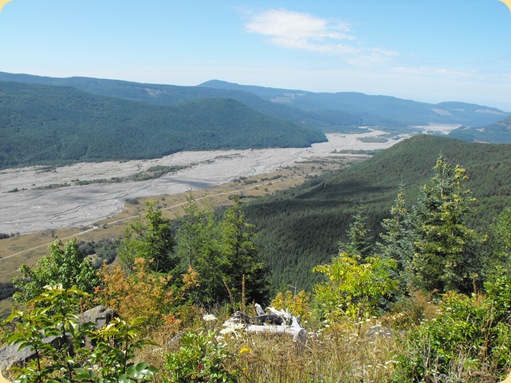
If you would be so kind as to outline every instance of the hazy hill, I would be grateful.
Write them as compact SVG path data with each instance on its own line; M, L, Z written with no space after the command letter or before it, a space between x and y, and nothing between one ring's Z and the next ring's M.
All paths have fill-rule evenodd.
M361 119L346 112L338 111L317 112L304 110L268 101L252 93L240 90L222 89L216 89L207 87L189 86L180 86L157 84L148 84L116 80L81 77L59 78L0 72L0 81L7 81L31 84L72 87L90 93L103 96L114 97L157 105L174 105L191 100L213 98L228 98L236 100L261 113L298 123L302 123L318 127L327 127L341 129L345 131L354 129L361 124Z
M505 143L511 143L511 116L492 124L482 127L461 127L451 132L448 136L470 142L482 142Z
M204 150L234 148L301 147L326 140L324 134L315 129L261 114L234 100L220 98L191 101L174 106L157 106L110 97L98 96L69 87L50 86L16 83L0 82L0 168L47 163L62 163L76 161L96 161L153 158L184 150Z
M471 126L489 124L497 121L508 114L498 109L484 106L459 102L445 102L437 104L431 104L393 97L350 92L328 93L317 93L298 90L280 89L255 86L240 85L217 80L211 80L199 86L211 88L246 91L255 94L264 99L272 102L318 113L323 111L342 110L361 119L363 125L401 126L416 125L426 125L432 123L441 123L460 124Z
M310 288L315 279L310 271L314 265L328 261L338 250L338 241L342 240L358 205L362 206L369 226L375 234L380 230L380 222L389 212L400 183L404 184L408 199L414 202L419 188L431 178L436 160L441 153L451 162L465 167L470 178L469 186L477 200L476 216L470 221L474 226L485 225L487 221L511 203L511 145L468 143L447 138L420 135L404 141L347 170L315 179L304 185L287 191L270 198L250 204L247 210L247 218L260 229L260 241L270 259L270 264L276 278L272 283L286 289L288 284L298 285L298 289Z
M508 115L499 109L478 105L455 102L431 104L385 96L376 96L353 92L323 93L242 85L215 80L209 81L198 86L189 87L157 84L147 84L124 81L81 77L57 78L0 72L0 81L9 81L57 86L70 86L94 94L115 97L159 105L173 105L194 99L213 98L229 98L234 99L259 112L279 118L315 126L327 131L351 131L359 126L370 125L378 125L392 131L415 125L426 125L432 123L446 123L470 126L482 126L494 123Z

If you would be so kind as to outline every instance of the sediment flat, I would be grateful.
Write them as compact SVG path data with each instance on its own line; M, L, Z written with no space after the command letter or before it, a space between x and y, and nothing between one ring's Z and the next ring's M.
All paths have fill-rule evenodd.
M0 170L0 233L16 233L25 234L43 230L90 225L100 220L114 215L122 210L126 199L166 194L175 194L222 184L238 178L269 173L280 167L291 166L298 162L313 158L347 155L341 151L358 150L371 150L388 148L406 136L384 142L363 142L358 139L365 137L376 137L385 133L375 129L363 134L328 134L328 142L313 145L308 148L265 149L255 150L234 150L183 152L157 159L134 161L113 161L97 163L81 163L56 168L34 167ZM158 178L141 181L128 181L128 177L145 172L156 166L178 166L183 168Z

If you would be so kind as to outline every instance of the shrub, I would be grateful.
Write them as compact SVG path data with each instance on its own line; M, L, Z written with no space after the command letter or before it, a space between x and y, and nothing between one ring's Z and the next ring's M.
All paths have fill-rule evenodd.
M51 287L47 286L41 295L29 302L31 310L14 312L5 323L17 323L16 329L8 339L9 344L16 344L22 349L29 347L35 352L35 359L30 361L21 369L17 381L23 383L58 382L66 383L75 382L148 382L157 370L143 362L135 364L132 360L136 351L148 342L138 338L137 333L140 320L129 323L117 318L105 327L96 329L92 323L80 324L78 315L80 302L87 294L75 288L65 289L60 286ZM47 341L48 337L56 337L59 341L57 346ZM94 343L94 347L86 346Z
M399 362L396 369L395 382L444 381L447 376L453 381L469 381L475 373L497 375L502 374L511 361L510 353L511 333L507 312L510 307L499 308L495 301L491 296L474 295L470 296L452 292L444 295L439 305L440 313L437 318L423 323L414 331L410 331L409 335L405 342L405 349L397 358Z
M343 251L338 256L333 258L331 264L317 266L312 270L323 274L329 279L315 286L315 300L329 319L334 321L345 316L356 318L369 318L377 313L382 302L397 290L397 281L392 278L391 271L397 266L394 260L375 257L368 257L362 262L360 255L351 255Z
M230 357L228 353L221 344L218 343L214 337L215 333L212 330L206 333L202 332L197 333L189 332L184 334L181 340L181 346L178 352L168 354L165 366L166 374L164 381L168 383L193 383L198 382L221 383L237 383L238 379L235 373L231 371L226 367L225 363Z
M286 291L285 293L279 292L270 305L275 308L281 310L287 310L294 315L302 318L306 320L310 319L311 314L310 299L310 295L302 290L297 294L293 295L292 291Z

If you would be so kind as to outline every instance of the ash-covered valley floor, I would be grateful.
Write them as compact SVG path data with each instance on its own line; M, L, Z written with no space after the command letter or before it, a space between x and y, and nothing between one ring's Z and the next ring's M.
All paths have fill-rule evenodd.
M41 230L90 225L99 220L113 215L122 210L126 199L166 194L173 194L210 187L228 182L234 179L272 172L279 167L290 166L298 162L317 157L338 156L347 155L338 152L349 150L370 150L388 148L396 143L399 139L382 142L365 142L358 139L365 137L376 137L384 133L375 130L362 134L330 134L326 143L316 144L309 148L210 151L177 153L160 159L122 162L84 163L50 169L42 167L32 167L0 171L0 212L0 233L17 233L24 234ZM145 172L156 166L179 166L183 169L158 178L141 181L131 181L128 177Z

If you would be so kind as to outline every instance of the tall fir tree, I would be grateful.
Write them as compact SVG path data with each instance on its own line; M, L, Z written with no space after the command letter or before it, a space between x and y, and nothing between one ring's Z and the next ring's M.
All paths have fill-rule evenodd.
M269 270L259 249L254 242L256 234L254 225L246 221L244 212L239 198L234 198L234 205L225 211L221 224L221 234L222 252L225 258L224 279L234 299L239 302L246 298L249 302L253 301L263 303L267 301L269 292L268 283Z
M191 197L187 197L187 203L184 208L185 215L180 221L176 237L178 257L185 263L185 267L191 267L199 276L199 285L191 290L191 295L195 301L209 307L226 299L227 293L223 280L223 271L226 267L225 260L220 247L219 228L214 219L214 212L210 205L205 202L202 207L198 206L197 201Z
M143 258L150 263L150 269L156 272L177 274L180 270L176 269L180 262L174 252L175 240L170 219L163 217L161 210L157 208L156 202L150 202L146 204L147 208L145 216L145 220L138 220L130 225L124 235L118 248L118 254L121 262L128 271L133 267L135 258Z
M424 186L417 204L417 215L418 221L417 230L416 251L414 255L413 268L418 278L419 287L426 290L443 292L452 290L467 293L473 290L473 285L481 268L481 263L475 252L478 240L477 236L473 230L468 228L465 222L467 215L471 213L471 204L476 200L470 197L470 193L465 184L467 179L466 170L457 165L454 169L446 160L444 156L439 156L434 169L434 175L430 183Z
M177 230L176 237L177 252L180 260L190 266L195 265L198 258L199 258L213 246L213 244L216 240L215 225L213 209L205 201L202 208L199 207L196 200L191 195L187 197L187 204L183 207L184 215L179 221L179 226Z
M369 231L367 227L366 220L362 207L358 206L356 211L352 218L352 221L349 226L347 232L347 242L345 243L339 242L339 247L340 251L344 251L350 254L356 254L361 256L362 260L372 255L373 247L369 235Z
M507 272L511 266L511 207L507 207L499 214L494 218L489 228L487 246L485 246L485 263L483 272L485 276L493 276L496 272L498 273Z
M380 234L381 241L377 243L378 250L383 258L389 259L393 259L398 263L395 272L397 277L400 282L400 292L405 292L413 283L413 274L412 265L415 251L415 247L414 243L416 235L414 220L414 216L406 207L405 195L403 189L403 185L400 185L398 193L390 212L391 216L382 220L382 226L383 230Z

